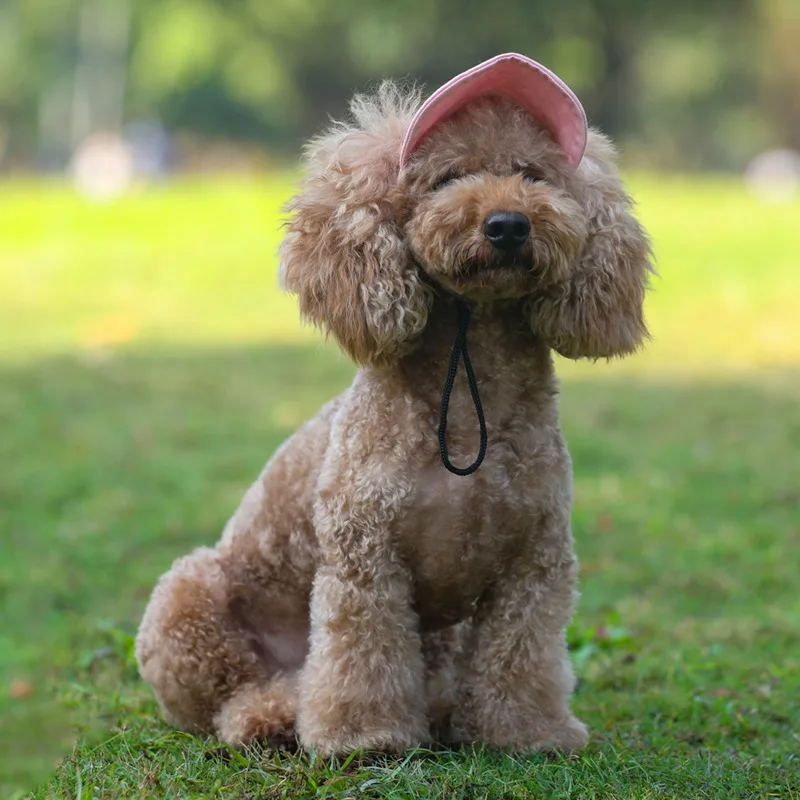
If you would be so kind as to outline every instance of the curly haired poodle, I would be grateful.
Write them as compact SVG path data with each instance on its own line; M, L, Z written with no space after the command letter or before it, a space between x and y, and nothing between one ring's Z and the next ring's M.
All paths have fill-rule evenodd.
M308 175L294 201L282 252L282 282L298 297L302 315L332 336L360 366L352 386L294 434L271 459L212 549L205 546L176 561L154 590L137 637L137 655L143 677L153 686L167 720L186 730L212 733L232 744L295 741L324 755L362 749L400 751L428 742L478 742L520 750L580 748L588 732L568 707L574 683L564 636L576 598L576 562L570 528L571 462L559 428L552 350L572 359L628 355L647 337L642 307L651 260L647 236L632 214L607 138L574 122L548 119L544 107L514 91L478 90L436 110L434 124L420 116L420 96L387 83L374 96L354 98L352 123L339 123L308 147ZM473 381L457 376L443 414L442 385L467 339ZM481 468L445 468L470 463L485 443ZM479 399L486 428L483 443L475 405Z

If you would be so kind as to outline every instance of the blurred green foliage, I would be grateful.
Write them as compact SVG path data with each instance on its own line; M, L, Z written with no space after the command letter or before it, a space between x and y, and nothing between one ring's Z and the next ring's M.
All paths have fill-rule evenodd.
M500 5L476 0L341 0L325 3L307 0L5 0L0 6L0 153L5 129L9 157L64 156L58 134L74 138L81 130L80 96L74 78L87 68L119 85L124 119L158 118L169 128L215 137L261 141L277 153L295 152L301 140L344 109L349 94L387 76L412 77L434 87L461 70L500 52L516 50L542 61L564 77L582 97L591 121L622 142L631 163L680 168L738 168L762 148L800 146L800 2L789 0L507 0ZM102 87L95 87L100 108L111 104Z

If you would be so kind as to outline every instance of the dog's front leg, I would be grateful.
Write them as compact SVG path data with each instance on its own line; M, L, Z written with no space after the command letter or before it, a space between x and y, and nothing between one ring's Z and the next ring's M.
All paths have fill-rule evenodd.
M561 511L541 515L540 522L525 547L480 605L465 650L467 662L454 722L456 738L519 750L574 750L587 742L587 729L569 710L569 701L574 685L574 678L567 651L565 632L574 604L576 571L568 520Z
M322 517L338 524L321 532L320 538L326 558L316 574L311 600L310 650L301 676L300 705L297 727L302 745L323 754L344 753L359 749L399 752L423 743L429 736L425 712L424 670L418 620L411 603L411 582L408 572L391 551L385 520L385 509L373 508L364 516L357 514L326 514Z

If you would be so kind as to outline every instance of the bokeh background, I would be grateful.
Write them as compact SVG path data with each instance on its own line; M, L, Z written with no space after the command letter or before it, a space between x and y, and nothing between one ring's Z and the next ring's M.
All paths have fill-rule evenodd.
M0 117L6 172L32 167L63 169L87 137L102 131L141 140L158 136L146 127L154 123L171 138L173 167L192 169L217 167L226 156L264 166L277 157L296 155L299 142L343 109L350 92L384 76L411 77L435 87L462 69L507 49L533 54L561 75L582 97L592 122L620 141L630 166L688 171L699 169L742 170L757 153L773 147L800 147L800 57L795 0L570 0L506 0L501 6L468 0L315 3L309 0L6 0L0 12Z
M611 752L636 751L647 769L667 765L662 747L690 762L711 753L721 771L745 764L761 776L788 776L798 714L798 603L794 577L800 529L800 9L798 0L391 0L3 0L0 4L0 538L0 789L16 790L51 773L80 733L81 742L54 779L68 793L100 763L125 762L115 746L161 735L151 698L135 677L131 636L154 581L176 555L212 541L273 448L352 377L352 365L299 323L294 301L278 293L276 258L283 204L292 193L302 141L345 110L349 95L389 76L436 86L487 57L515 49L559 73L581 97L591 122L615 138L642 219L651 231L660 274L647 303L654 339L641 354L615 365L558 364L563 380L562 418L576 463L575 533L583 560L583 601L571 642L585 687L576 702Z

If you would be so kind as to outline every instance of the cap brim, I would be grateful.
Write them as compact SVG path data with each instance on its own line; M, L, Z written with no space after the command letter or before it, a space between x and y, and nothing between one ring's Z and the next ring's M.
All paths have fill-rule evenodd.
M568 162L576 166L580 161L585 149L587 137L587 119L583 108L577 97L561 79L542 65L522 55L510 53L497 56L455 77L432 94L415 115L407 131L401 151L401 166L405 165L415 150L436 127L470 102L482 97L493 96L507 97L529 112L532 117L543 126L562 149Z

